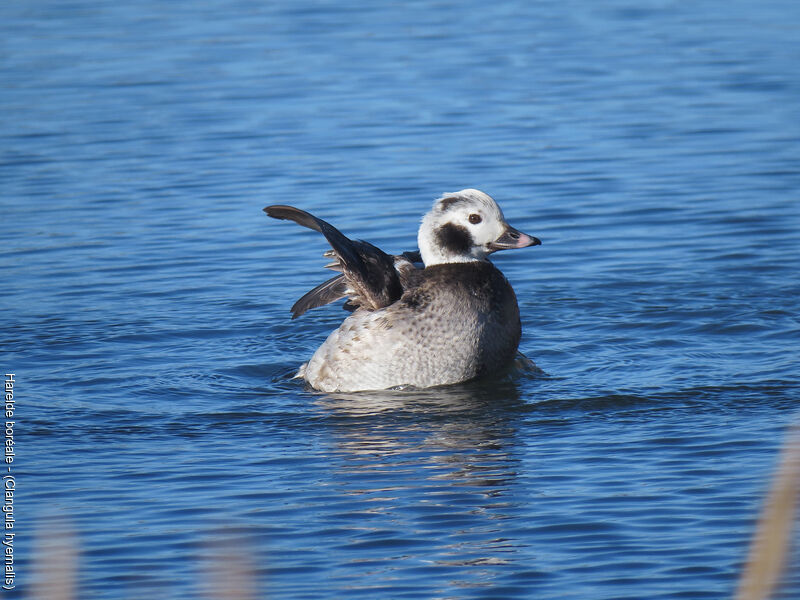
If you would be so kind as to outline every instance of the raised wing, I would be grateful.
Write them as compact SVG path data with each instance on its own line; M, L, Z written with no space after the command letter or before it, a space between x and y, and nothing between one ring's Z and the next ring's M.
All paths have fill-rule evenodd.
M349 239L330 224L302 210L287 205L273 205L263 209L268 216L278 219L289 220L324 234L333 251L324 254L336 259L328 267L343 273L318 286L299 299L292 308L294 319L312 308L329 303L344 297L348 298L347 305L364 307L370 310L375 310L391 304L400 298L403 292L403 281L395 263L401 257L394 257L385 253L373 245L363 241ZM410 264L409 260L404 258L403 261Z
M297 318L309 310L351 296L342 307L347 310L352 311L358 308L359 304L352 296L353 292L348 288L345 276L341 274L319 285L302 296L292 307L293 319ZM411 283L417 271L423 268L422 262L419 251L405 252L398 256L393 256L395 269L397 270L403 289L407 289ZM334 270L340 270L338 261L325 266ZM336 257L332 250L324 253L324 257Z
M346 281L344 275L338 275L317 286L302 296L291 308L292 314L292 319L295 319L311 309L331 303L348 296L348 290Z

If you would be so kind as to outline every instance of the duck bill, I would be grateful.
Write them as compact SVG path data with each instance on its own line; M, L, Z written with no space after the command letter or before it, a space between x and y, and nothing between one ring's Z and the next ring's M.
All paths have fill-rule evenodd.
M522 248L532 246L541 245L541 241L537 238L521 232L508 225L503 234L497 239L489 244L489 248L492 252L500 250L509 249Z

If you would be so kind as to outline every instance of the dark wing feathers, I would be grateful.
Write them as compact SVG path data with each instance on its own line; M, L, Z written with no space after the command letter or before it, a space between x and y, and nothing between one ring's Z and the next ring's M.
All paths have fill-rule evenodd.
M421 266L423 262L421 255L421 252L418 250L414 251L407 251L402 253L399 257L405 259L411 263L419 263Z
M347 284L344 275L337 275L337 276L324 282L305 294L292 306L291 310L293 315L292 319L297 318L309 310L338 300L347 296Z
M321 284L303 296L292 308L294 318L312 308L332 302L346 296L349 298L347 305L355 305L374 310L391 304L400 298L403 292L401 277L395 268L395 258L385 253L368 242L349 239L330 224L304 211L290 206L275 205L266 207L264 211L270 217L292 221L323 234L333 249L333 254L338 262L327 266L335 270L341 270L342 274Z
M362 264L352 241L342 234L336 228L324 221L306 212L291 206L281 205L273 205L263 209L268 216L278 219L294 221L300 225L322 233L326 238L342 262L346 264L352 264L357 270Z

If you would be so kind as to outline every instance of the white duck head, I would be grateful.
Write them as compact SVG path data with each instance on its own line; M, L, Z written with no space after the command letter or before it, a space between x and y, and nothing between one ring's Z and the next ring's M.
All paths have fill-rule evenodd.
M426 267L438 264L488 260L488 255L498 250L527 247L542 244L539 239L523 233L508 225L500 208L490 196L476 189L466 189L455 193L447 194L436 200L431 210L424 216L418 235L418 243L423 262Z

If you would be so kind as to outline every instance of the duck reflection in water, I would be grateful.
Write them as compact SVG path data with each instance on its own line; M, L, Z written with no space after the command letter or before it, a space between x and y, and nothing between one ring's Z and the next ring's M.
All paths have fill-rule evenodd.
M363 518L363 527L354 529L344 545L369 543L396 552L403 545L434 545L436 550L426 559L439 566L492 565L516 562L527 553L514 540L514 532L505 530L515 507L504 498L513 496L518 499L525 491L509 489L520 485L516 478L520 470L516 424L532 407L521 400L518 387L523 381L515 380L508 379L476 382L433 389L328 394L318 396L317 406L327 413L326 419L334 439L332 453L337 465L337 491Z

